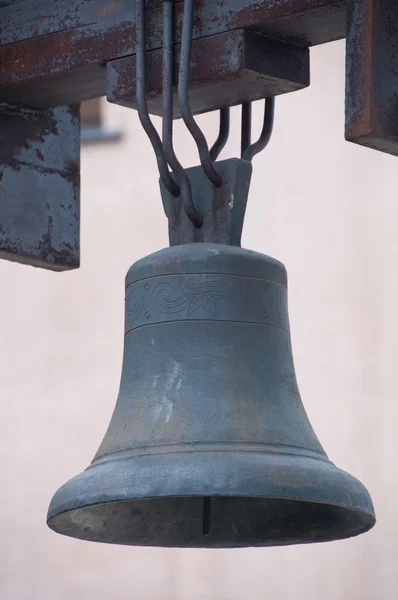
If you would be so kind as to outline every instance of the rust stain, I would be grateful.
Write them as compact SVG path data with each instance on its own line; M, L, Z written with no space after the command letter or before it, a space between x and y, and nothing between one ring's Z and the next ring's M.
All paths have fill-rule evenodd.
M99 63L109 60L129 51L133 46L135 38L135 26L130 23L124 23L119 26L109 27L106 32L99 33L95 28L88 27L77 30L70 30L44 37L36 38L20 43L9 44L1 48L0 55L0 87L32 78L39 78L61 72L65 72L91 64ZM19 68L14 68L17 63ZM38 80L37 85L41 85Z

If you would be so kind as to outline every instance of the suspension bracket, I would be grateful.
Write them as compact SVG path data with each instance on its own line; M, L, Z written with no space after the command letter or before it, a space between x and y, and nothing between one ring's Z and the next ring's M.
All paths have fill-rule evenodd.
M222 161L216 162L215 167L222 178L223 183L219 188L211 183L200 166L193 167L185 170L191 185L193 202L203 219L203 224L199 229L193 224L186 214L180 196L175 199L160 180L161 191L164 209L169 223L169 236L170 246L189 243L208 242L240 246L244 219L252 172L252 166L249 161L238 159L229 159Z

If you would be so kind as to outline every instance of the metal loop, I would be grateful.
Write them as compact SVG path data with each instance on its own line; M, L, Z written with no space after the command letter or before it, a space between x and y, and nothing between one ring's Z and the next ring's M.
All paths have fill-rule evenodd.
M196 227L200 227L203 223L203 219L194 206L193 202L191 185L185 170L177 158L173 145L173 35L173 0L164 0L163 6L163 107L162 137L164 154L168 163L177 177L180 187L180 196L187 216Z
M231 108L228 107L220 109L220 119L219 134L217 139L210 150L210 157L213 162L216 161L227 142L229 137L230 125L230 109Z
M146 92L146 9L145 0L136 0L136 87L137 105L140 121L152 144L156 157L159 171L162 182L171 194L176 197L179 195L180 191L178 186L171 176L168 167L160 137L151 121L148 110Z
M243 117L244 113L242 112L242 160L252 161L255 155L262 151L266 147L270 140L272 134L273 128L275 104L275 97L270 97L265 100L263 129L257 142L250 144L250 136L245 141L245 145L248 141L249 145L244 146L243 141L244 136ZM242 110L247 105L243 105ZM250 132L250 124L248 128Z
M221 187L223 183L222 178L213 165L207 143L204 135L194 118L190 107L188 94L189 74L191 57L192 39L193 30L194 4L195 0L184 0L184 7L182 37L178 89L178 97L180 109L185 124L196 142L202 166L209 180L217 187Z

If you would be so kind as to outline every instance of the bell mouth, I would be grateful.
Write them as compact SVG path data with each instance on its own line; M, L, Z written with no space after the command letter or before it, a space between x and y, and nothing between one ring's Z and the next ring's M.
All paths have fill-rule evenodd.
M48 526L58 533L90 541L127 545L174 547L216 548L228 548L289 545L330 541L355 536L370 529L376 520L373 516L361 510L331 504L284 498L265 498L215 496L211 497L175 497L132 500L97 504L67 511L49 519Z
M236 548L252 546L278 546L330 541L359 535L372 527L375 521L374 517L361 510L330 504L282 498L261 498L215 496L211 497L190 497L154 498L97 504L67 511L49 519L48 524L55 532L90 541L137 546L155 546L189 548Z
M105 462L94 461L90 467L65 484L56 492L49 507L48 526L58 533L85 540L115 544L170 547L223 548L288 545L292 544L322 542L352 537L369 530L375 523L374 509L368 491L359 481L330 462L325 455L318 458L274 452L170 452L160 455L133 456L121 459L114 458L110 454Z

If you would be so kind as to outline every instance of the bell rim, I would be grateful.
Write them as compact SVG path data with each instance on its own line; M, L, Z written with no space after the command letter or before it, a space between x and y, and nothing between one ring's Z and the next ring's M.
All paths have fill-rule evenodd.
M143 542L141 538L127 542L120 542L97 539L91 539L82 535L72 535L61 528L57 527L57 519L70 515L77 510L90 509L107 505L113 505L129 503L134 503L134 499L129 501L119 500L88 505L84 506L79 509L70 509L53 516L47 519L47 526L56 533L84 541L99 543L111 543L119 545L142 547L188 548L211 549L227 549L257 547L277 547L291 545L297 545L317 543L325 543L353 538L368 532L373 528L377 520L375 515L364 510L350 506L345 506L330 502L325 502L285 497L267 496L250 496L251 499L290 501L297 503L316 505L325 505L352 513L357 517L363 516L363 526L354 530L347 530L336 535L333 534L322 539L302 539L295 541L290 540L275 542L270 542L264 538L242 539L240 543L236 541L222 544L216 542L209 545L187 544L167 542L158 543L154 541L147 543ZM201 495L182 496L164 497L168 499L197 498L203 499ZM143 501L148 501L160 498L154 497L139 499ZM245 499L245 496L229 496L234 498ZM214 495L212 499L225 497Z
M259 499L311 504L316 508L322 505L353 518L353 525L335 535L315 541L329 541L353 537L370 530L374 526L376 519L370 495L362 483L327 460L312 459L301 456L274 456L254 457L248 453L237 462L235 456L217 456L218 467L223 473L224 486L214 485L214 456L195 456L197 484L187 485L181 479L181 472L187 474L181 462L184 457L166 456L160 463L170 462L172 469L159 465L165 476L161 478L159 473L154 472L154 463L159 457L151 456L114 461L91 466L59 489L51 502L47 518L48 526L56 532L71 535L69 527L77 510L84 516L96 511L98 507L109 505L157 501L164 499L200 498L207 497L233 499ZM263 458L262 482L258 485L250 485L250 477L245 479L245 469L253 474ZM272 481L277 471L282 475L282 487L290 479L292 485L277 490ZM282 544L250 543L225 547L236 547L280 545ZM147 484L146 491L134 478L139 472ZM144 544L138 539L136 544L130 541L128 545L138 545L169 546L163 543ZM227 479L234 471L240 473L232 484ZM89 539L82 530L79 535L72 535L80 539ZM171 543L170 547L188 547L183 545ZM213 467L213 482L209 481ZM325 494L323 498L319 495L321 490ZM301 541L295 543L310 543L310 541Z

